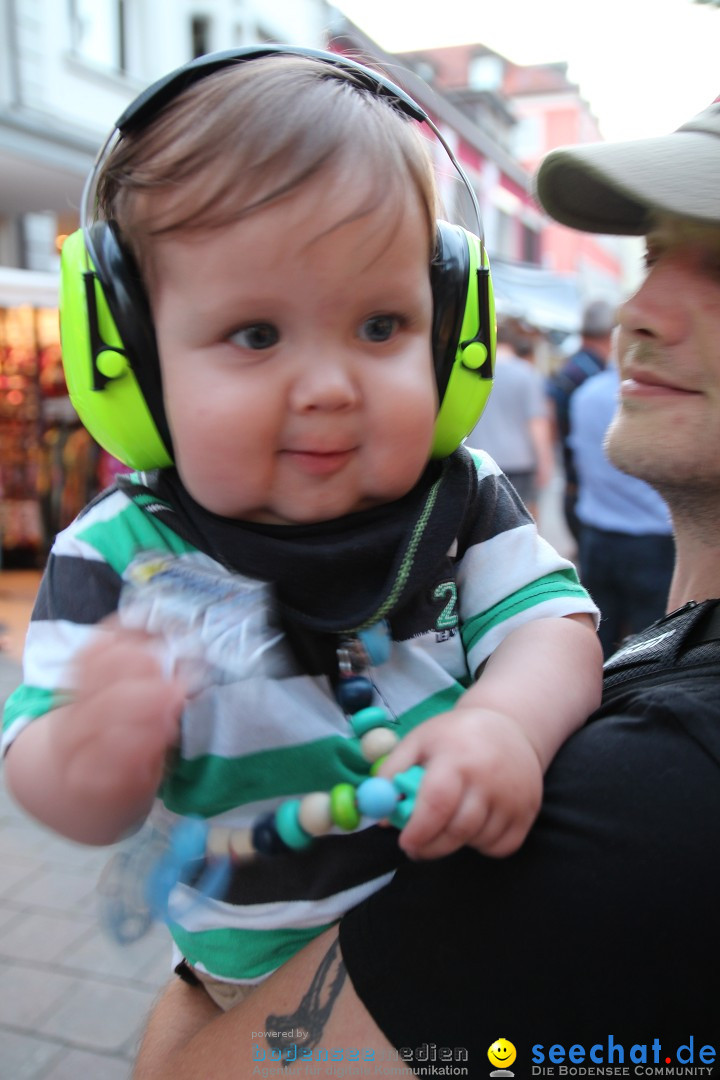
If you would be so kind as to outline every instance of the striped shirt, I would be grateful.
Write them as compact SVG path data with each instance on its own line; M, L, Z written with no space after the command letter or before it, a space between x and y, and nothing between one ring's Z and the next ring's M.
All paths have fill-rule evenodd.
M329 674L302 664L256 577L229 570L172 527L172 506L153 497L137 474L122 489L111 488L56 538L27 636L23 685L9 698L4 717L3 750L31 721L67 700L69 664L98 633L97 621L126 604L127 582L149 558L170 559L199 598L187 617L196 632L201 624L205 667L183 713L181 744L150 818L164 830L188 814L200 815L212 824L242 829L287 798L366 778L368 768L347 718L337 702ZM370 676L377 695L402 734L454 705L485 660L508 634L531 619L597 612L570 564L544 541L493 460L478 451L461 452L454 469L468 469L469 493L455 541L442 534L447 517L442 481L413 523L391 594L399 599L388 613L393 639L389 660L373 667ZM178 886L170 929L178 949L196 967L222 979L249 983L263 978L344 913L388 881L400 857L393 831L369 824L350 834L337 832L319 839L308 852L259 858L238 868L226 897L194 902L190 887ZM186 606L167 590L144 621L166 632ZM241 648L229 602L251 605L252 617L242 619ZM424 566L421 588L412 573L434 544L443 546ZM411 596L401 585L412 580ZM142 588L134 594L142 609Z

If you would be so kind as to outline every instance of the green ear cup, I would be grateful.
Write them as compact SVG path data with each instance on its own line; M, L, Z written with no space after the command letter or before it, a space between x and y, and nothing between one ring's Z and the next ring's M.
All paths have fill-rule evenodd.
M466 303L455 357L437 417L431 454L432 458L443 458L453 453L476 425L487 403L492 387L496 339L496 325L493 293L487 257L478 237L463 229L468 245L469 263L466 287Z
M60 294L60 326L64 370L71 400L82 422L96 441L111 454L132 468L146 469L171 465L172 461L157 429L127 358L125 347L109 309L105 295L90 263L81 229L67 238L62 248Z

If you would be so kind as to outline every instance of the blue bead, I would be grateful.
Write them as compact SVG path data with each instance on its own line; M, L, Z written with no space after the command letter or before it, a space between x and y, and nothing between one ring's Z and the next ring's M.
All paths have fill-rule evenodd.
M258 853L268 855L280 854L290 850L280 836L275 825L275 814L267 813L256 820L252 828L252 842L255 849Z
M362 782L357 789L356 796L357 806L361 813L375 820L379 820L388 816L393 812L400 796L391 780L380 777L372 777Z
M341 680L337 688L337 699L344 712L352 714L370 705L373 699L373 686L369 679L363 676L351 676Z
M370 661L373 665L381 665L389 659L391 648L391 640L388 623L383 620L370 627L358 632L358 636L364 647Z
M194 817L187 817L176 825L170 838L170 846L171 856L177 859L179 863L184 864L204 857L208 832L208 827L204 820Z

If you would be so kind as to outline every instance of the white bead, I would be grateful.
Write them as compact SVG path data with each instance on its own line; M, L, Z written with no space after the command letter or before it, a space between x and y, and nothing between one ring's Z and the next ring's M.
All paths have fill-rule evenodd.
M394 732L387 728L374 728L363 735L360 740L361 751L365 760L372 763L392 751L399 741L399 737Z
M320 836L330 831L333 824L331 813L331 800L328 792L315 792L307 795L302 798L298 812L298 821L300 825L309 835Z
M226 857L229 851L230 829L222 826L212 826L209 831L206 844L206 848L208 855L215 857Z

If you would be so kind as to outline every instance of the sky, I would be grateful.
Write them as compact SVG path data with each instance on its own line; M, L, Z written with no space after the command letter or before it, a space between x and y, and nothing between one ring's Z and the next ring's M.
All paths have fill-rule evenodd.
M335 5L388 53L463 43L482 43L518 64L567 61L569 78L578 85L596 118L605 140L645 138L670 132L720 96L720 8L683 0L461 0L334 0Z

